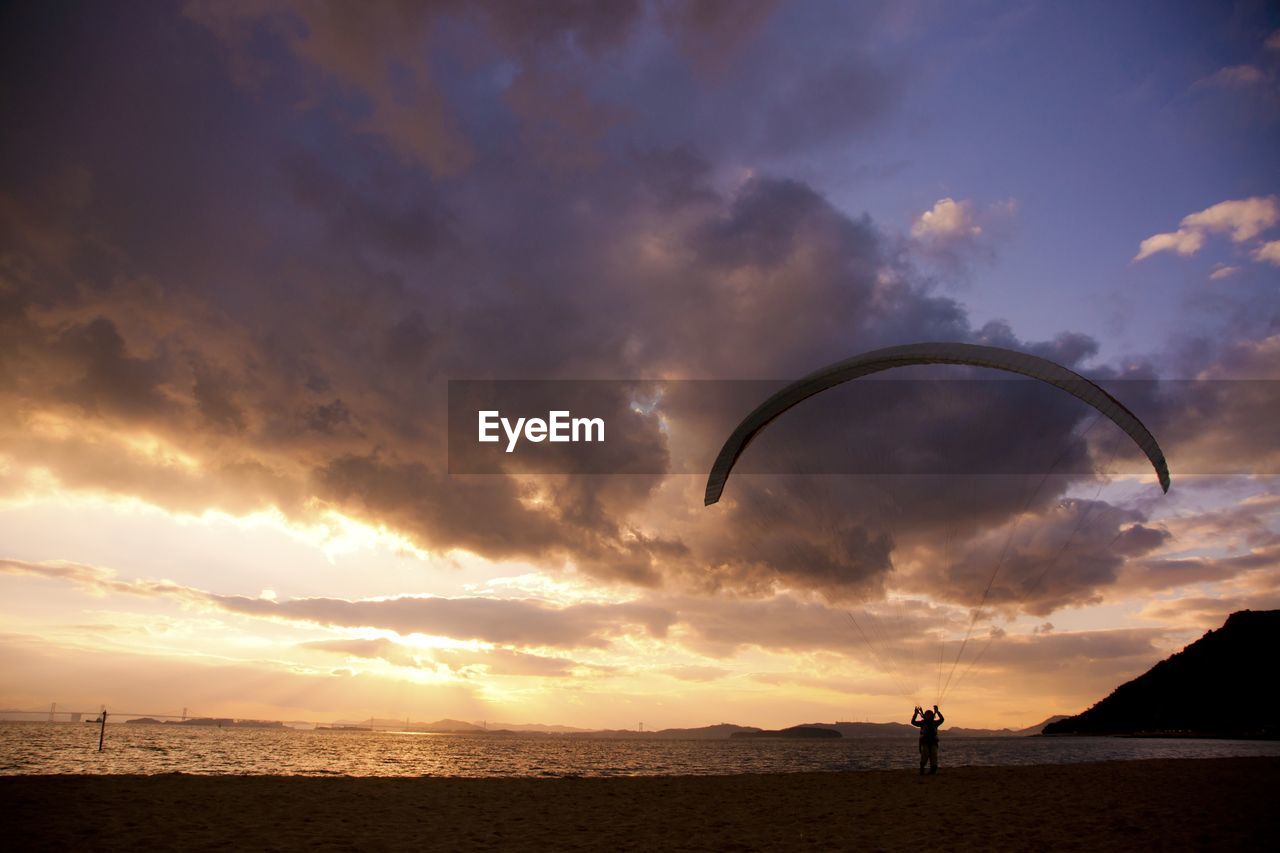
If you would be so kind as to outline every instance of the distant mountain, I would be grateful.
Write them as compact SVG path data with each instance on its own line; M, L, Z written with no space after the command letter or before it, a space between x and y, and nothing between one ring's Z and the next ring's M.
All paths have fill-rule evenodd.
M1040 723L1026 728L1015 730L1006 728L1000 729L992 729L953 727L942 730L945 734L962 737L1026 737L1040 734L1046 725L1062 720L1067 719L1067 715L1054 715Z
M436 733L453 733L482 731L482 727L466 722L447 718L427 723L413 723L408 730Z
M697 728L671 728L654 731L618 730L604 730L573 732L569 736L591 738L635 738L658 739L702 740L725 739L738 732L757 732L761 730L757 727L746 727L733 724L723 723Z
M807 723L802 725L809 727L832 729L838 732L845 737L868 738L899 737L914 736L918 735L918 729L903 723L836 722L834 723Z
M1155 666L1146 673L1122 685L1084 713L1046 725L1045 735L1085 734L1094 735L1155 735L1280 738L1280 722L1275 711L1280 692L1275 679L1275 651L1280 640L1280 610L1246 611L1231 614L1225 624Z
M761 731L758 727L745 727L734 724L723 723L703 727L691 728L678 728L664 729L654 733L656 737L683 739L714 739L730 737L736 733Z
M332 725L337 727L366 729L371 730L440 733L466 733L483 731L482 727L467 722L451 719L443 719L431 722L410 721L385 718L368 718L361 720L338 720Z
M472 724L489 731L501 730L510 732L529 733L562 734L580 733L590 731L589 729L559 725L537 724L520 724L485 722L481 721Z

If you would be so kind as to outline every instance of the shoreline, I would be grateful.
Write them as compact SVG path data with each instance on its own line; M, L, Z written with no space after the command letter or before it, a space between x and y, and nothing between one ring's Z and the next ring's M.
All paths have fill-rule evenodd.
M1274 808L1274 792L1280 784L1280 757L1120 760L1077 764L943 768L936 778L901 770L738 775L526 778L134 775L0 776L0 796L22 817L8 836L22 850L87 845L95 849L182 848L236 845L254 848L577 849L906 849L929 845L951 850L1020 849L1263 849L1280 833L1280 812Z

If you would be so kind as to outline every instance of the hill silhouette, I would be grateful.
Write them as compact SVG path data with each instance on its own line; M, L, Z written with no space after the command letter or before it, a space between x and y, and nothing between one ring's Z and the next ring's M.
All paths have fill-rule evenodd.
M356 729L390 731L406 731L430 733L479 733L483 731L481 726L454 719L444 719L428 722L389 718L371 718L361 720L338 720L331 726L344 729Z
M841 733L833 728L799 725L780 730L738 731L730 733L730 738L773 738L796 739L826 739L844 737Z
M703 727L687 728L671 728L652 731L620 730L586 730L569 733L570 737L593 739L609 738L632 739L658 739L703 740L726 739L738 732L759 732L759 728L726 723L722 723Z
M1202 638L1151 668L1148 672L1124 684L1083 713L1047 725L1042 732L1047 735L1154 735L1263 738L1280 738L1280 725L1275 710L1278 694L1273 656L1280 636L1280 610L1244 611L1231 614L1221 629L1208 631Z

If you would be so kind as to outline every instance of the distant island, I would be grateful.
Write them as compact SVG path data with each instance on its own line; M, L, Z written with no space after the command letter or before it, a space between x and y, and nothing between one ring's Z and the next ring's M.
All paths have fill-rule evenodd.
M363 720L339 720L331 724L318 726L318 730L333 731L383 731L446 734L460 734L481 733L485 731L484 726L447 718L429 722L413 721L407 719L371 718Z
M800 725L778 730L738 731L730 734L730 738L797 738L806 739L839 738L844 736L837 730L830 728Z
M128 724L216 727L221 728L284 728L284 723L280 721L226 718L210 718L206 717L163 721L149 717L132 718L124 722Z
M1280 610L1244 611L1231 614L1220 629L1212 630L1180 652L1156 664L1148 672L1124 684L1084 712L1044 726L1043 735L1107 735L1280 739L1280 724L1275 711L1279 690L1276 683L1274 654L1280 639Z

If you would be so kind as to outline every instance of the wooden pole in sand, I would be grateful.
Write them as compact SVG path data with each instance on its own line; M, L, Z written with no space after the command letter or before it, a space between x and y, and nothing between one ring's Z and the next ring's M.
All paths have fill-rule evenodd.
M107 714L105 707L102 710L100 720L100 735L98 752L103 751L103 742L105 731L105 725Z

